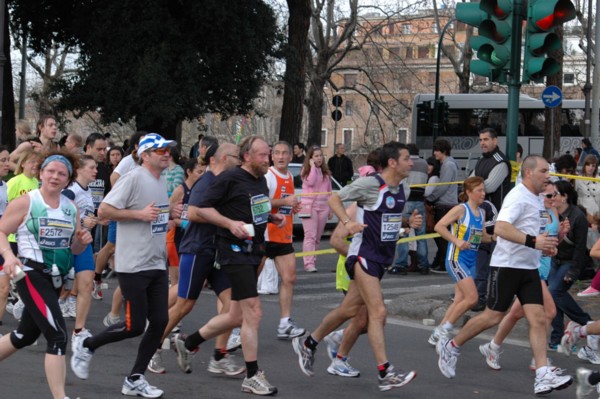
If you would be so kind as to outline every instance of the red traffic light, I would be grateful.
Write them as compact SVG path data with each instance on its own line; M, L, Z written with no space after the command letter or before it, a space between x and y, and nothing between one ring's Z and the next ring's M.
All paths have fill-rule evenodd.
M575 18L576 15L574 6L570 0L537 0L532 5L530 0L530 13L529 18L536 28L543 31L547 31Z

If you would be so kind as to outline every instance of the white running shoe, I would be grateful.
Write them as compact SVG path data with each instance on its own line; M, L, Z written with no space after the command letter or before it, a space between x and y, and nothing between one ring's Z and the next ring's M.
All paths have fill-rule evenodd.
M218 361L211 357L207 370L212 373L217 374L224 374L228 376L235 376L240 374L247 370L245 366L241 366L235 363L232 356L227 356Z
M93 280L93 285L92 298L96 300L103 300L102 283L101 279L100 281Z
M546 373L539 377L538 377L536 372L536 376L534 386L534 394L547 394L555 390L560 390L566 388L573 383L573 378L569 375L560 375L558 371L561 371L554 367L548 367Z
M152 357L147 367L148 370L153 373L158 374L163 374L167 371L163 365L162 354L162 350L158 349Z
M84 340L87 338L92 336L90 330L84 328L78 333L73 332L71 340L71 344L72 352L75 352L80 340Z
M14 304L9 300L7 303L5 308L7 313L11 314L11 315L13 314Z
M240 348L242 344L241 342L240 329L241 328L234 328L229 336L227 344L226 349L228 352L232 352Z
M438 366L442 374L447 378L454 378L455 374L457 359L458 355L459 355L458 351L455 351L448 349L447 344L451 341L447 339L440 339L436 346L436 351L439 355Z
M492 349L489 342L479 346L479 350L481 354L485 357L487 365L494 370L501 370L501 366L499 363L501 353L500 351L496 351Z
M535 371L536 369L535 358L532 357L531 361L529 365L529 370L531 371ZM547 367L553 367L553 363L551 359L552 358L547 358Z
M566 328L560 344L562 351L566 356L570 356L573 346L578 342L580 338L580 334L574 331L582 326L578 324L573 321L569 321Z
M327 354L332 362L336 358L338 350L343 338L343 329L341 330L334 331L327 335L323 340L327 347Z
M91 361L93 354L89 349L83 346L85 339L79 339L75 348L72 355L70 363L72 370L77 377L81 379L87 379L89 375L89 365Z
M277 393L277 388L270 384L266 378L263 371L259 370L253 377L249 378L245 377L241 387L242 392L246 392L256 394L256 395L267 396L273 395Z
M330 365L327 369L328 374L336 375L344 377L360 377L360 371L351 366L348 362L336 357L332 361Z
M600 357L597 352L593 350L589 347L588 346L584 346L578 351L577 356L579 359L586 360L593 364L597 365L600 364Z
M283 326L279 326L277 332L277 337L280 339L291 339L305 335L305 329L298 327L290 317L287 324Z
M110 311L104 318L103 321L104 326L109 327L112 325L120 323L121 321L119 316L113 316Z
M588 397L594 390L594 386L589 383L589 377L593 371L588 369L581 367L577 369L576 374L577 383L576 396L577 399L583 399Z
M185 346L185 340L183 334L175 334L174 341L177 354L177 361L180 368L183 372L188 374L192 372L191 362L198 350L193 351L189 351Z
M441 339L448 339L449 337L449 332L441 326L437 326L432 332L428 340L428 343L433 346L436 346L437 342Z
M313 368L315 357L314 355L316 350L314 351L310 349L304 345L304 341L300 337L292 338L292 345L294 351L298 357L298 363L300 367L302 372L311 378L314 374Z
M21 319L23 312L25 308L24 302L20 299L13 305L12 313L15 319L19 321Z
M145 379L144 375L140 375L139 379L135 381L130 380L129 377L126 377L123 384L121 392L123 395L132 396L140 396L146 398L158 398L163 396L164 392L156 387L149 384Z
M76 318L77 298L78 297L69 295L67 298L66 302L67 308L67 314L69 318Z

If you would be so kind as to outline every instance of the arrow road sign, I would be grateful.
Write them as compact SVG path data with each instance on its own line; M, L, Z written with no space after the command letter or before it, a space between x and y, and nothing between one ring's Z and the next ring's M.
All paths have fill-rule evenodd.
M547 86L542 93L542 101L546 107L553 108L559 106L562 102L562 98L563 96L561 90L556 86Z

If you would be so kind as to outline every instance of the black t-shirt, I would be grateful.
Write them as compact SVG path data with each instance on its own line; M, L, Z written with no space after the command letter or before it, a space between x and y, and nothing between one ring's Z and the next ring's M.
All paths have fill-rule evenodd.
M179 247L179 253L196 254L209 252L214 253L214 238L217 228L215 225L204 223L198 223L190 221L185 231ZM188 206L194 206L198 207L200 203L202 203L209 188L214 182L216 177L211 171L207 171L192 187L188 203Z
M111 188L110 177L111 171L109 166L102 162L97 164L97 173L96 180L90 183L88 187L91 191L95 210L97 210L104 197L107 195Z
M217 227L217 244L219 263L224 265L229 264L259 264L263 256L258 251L264 247L264 235L266 228L267 218L270 212L269 190L264 176L256 177L240 167L236 167L218 175L214 183L208 189L199 207L213 207L222 215L232 220L254 225L255 235L251 243L255 253L246 253L242 250L247 244L233 235L228 229Z

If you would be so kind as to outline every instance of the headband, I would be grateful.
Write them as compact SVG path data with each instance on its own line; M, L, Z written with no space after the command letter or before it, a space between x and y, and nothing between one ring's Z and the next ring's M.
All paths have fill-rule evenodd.
M72 166L68 159L62 155L58 154L54 154L46 158L43 162L40 169L44 169L50 162L56 161L60 162L65 165L68 171L69 175L69 177L72 176L73 170L72 171Z

